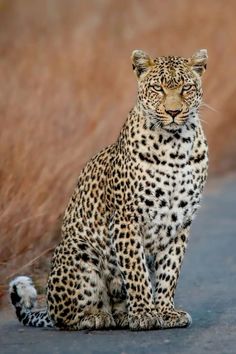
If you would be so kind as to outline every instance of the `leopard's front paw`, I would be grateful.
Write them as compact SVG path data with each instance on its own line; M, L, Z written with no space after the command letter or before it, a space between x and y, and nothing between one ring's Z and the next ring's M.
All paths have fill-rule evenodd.
M115 322L111 314L108 313L104 311L100 311L90 314L89 314L81 318L79 323L77 329L88 329L93 330L106 329L111 328L116 326Z
M142 309L144 310L137 311L130 313L129 314L129 328L132 330L146 330L160 328L162 327L162 319L158 313L154 308L153 310L147 309L148 310Z
M183 327L189 327L192 323L192 319L190 315L187 312L179 310L174 309L172 310L167 310L162 312L162 318L163 322L162 324L162 328L166 328Z
M128 313L126 312L116 312L118 313L114 313L113 316L117 328L128 328L129 326L129 320Z

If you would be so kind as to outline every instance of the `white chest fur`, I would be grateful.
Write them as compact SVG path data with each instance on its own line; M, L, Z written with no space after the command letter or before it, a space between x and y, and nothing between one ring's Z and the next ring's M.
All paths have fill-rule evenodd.
M168 134L162 134L158 141L142 147L138 153L140 160L139 168L144 177L139 183L138 193L139 197L139 207L142 211L142 217L144 221L144 242L146 245L155 244L154 240L161 240L162 243L168 242L169 239L175 236L179 229L186 223L192 220L199 205L203 184L205 180L202 176L206 170L207 160L206 146L203 142L205 137L201 133L201 129L193 130L185 128L180 133L175 136ZM196 166L195 155L200 157L197 162L198 166Z

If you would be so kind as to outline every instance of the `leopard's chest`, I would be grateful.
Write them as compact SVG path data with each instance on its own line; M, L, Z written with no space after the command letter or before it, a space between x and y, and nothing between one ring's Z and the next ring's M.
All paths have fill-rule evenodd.
M140 220L143 225L144 243L146 247L153 247L154 244L159 242L166 243L171 238L175 237L176 233L187 223L191 222L199 206L203 185L205 180L204 173L207 168L207 161L204 157L197 167L188 154L188 150L185 148L185 153L180 149L169 149L172 159L161 160L156 166L146 162L142 164L143 177L139 184L138 201L138 212L140 215ZM202 156L205 156L205 152L201 151Z
M197 203L199 198L198 187L196 189L195 180L195 174L190 165L188 165L181 169L172 169L171 171L165 168L161 167L152 171L149 170L143 182L143 188L141 188L138 196L139 202L139 208L143 211L143 215L145 222L165 223L165 224L169 223L168 220L174 221L175 219L180 224L191 214L195 204Z
M161 245L167 244L170 240L174 238L183 225L189 223L192 219L200 203L200 191L195 188L194 175L190 167L180 170L168 178L160 178L161 175L163 177L162 171L157 172L155 178L159 183L149 189L151 193L146 194L146 190L140 197L140 209L143 210L143 235L144 245L147 253L150 254Z

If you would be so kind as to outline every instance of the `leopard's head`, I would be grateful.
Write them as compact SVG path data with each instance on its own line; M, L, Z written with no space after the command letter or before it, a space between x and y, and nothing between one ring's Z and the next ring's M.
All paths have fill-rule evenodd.
M144 112L146 117L150 120L150 125L154 128L160 126L165 129L170 130L179 128L191 119L200 106L202 95L201 77L206 68L207 60L207 49L201 49L190 58L186 58L174 56L166 56L153 59L143 51L139 50L132 51L132 64L138 80L138 107Z

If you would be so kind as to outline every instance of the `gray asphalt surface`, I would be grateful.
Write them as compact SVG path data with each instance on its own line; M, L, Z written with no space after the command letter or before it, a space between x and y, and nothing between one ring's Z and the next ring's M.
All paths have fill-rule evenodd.
M192 327L185 329L176 329L141 332L132 332L124 330L68 332L23 327L16 320L13 313L6 318L0 312L0 353L5 354L20 353L45 353L52 354L56 353L103 354L152 354L156 353L171 354L183 354L187 353L196 354L212 353L217 354L236 354L236 219L236 175L219 180L209 182L202 205L201 209L193 225L192 232L179 283L175 300L176 305L183 308L192 314L193 322Z

